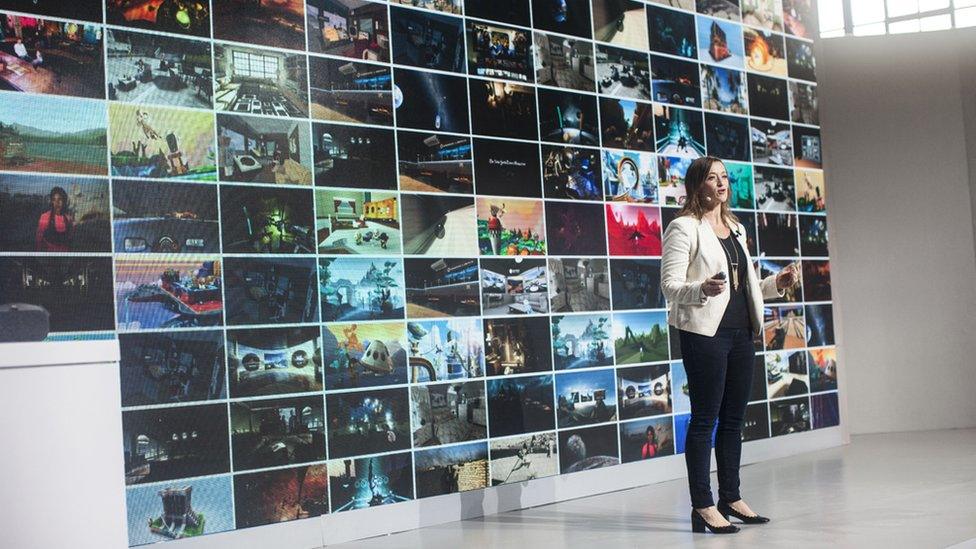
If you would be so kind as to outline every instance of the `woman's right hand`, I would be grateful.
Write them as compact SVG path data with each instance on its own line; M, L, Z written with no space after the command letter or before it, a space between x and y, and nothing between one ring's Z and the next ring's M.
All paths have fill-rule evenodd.
M720 279L720 278L713 277L707 279L703 282L701 287L704 294L709 297L713 297L722 293L725 289L726 282L724 278Z

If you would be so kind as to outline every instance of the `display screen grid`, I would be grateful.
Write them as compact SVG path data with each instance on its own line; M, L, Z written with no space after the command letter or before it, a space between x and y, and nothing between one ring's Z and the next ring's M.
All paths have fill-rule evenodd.
M685 200L683 174L695 156L721 157L730 176L730 207L744 225L755 270L766 277L797 261L802 283L765 307L742 437L749 442L839 425L826 209L816 77L816 5L810 0L545 0L374 2L343 0L159 0L53 3L11 0L0 5L0 301L41 304L51 313L51 340L118 338L129 543L133 546L296 520L646 460L682 453L691 410L677 330L669 326L660 281L661 236Z

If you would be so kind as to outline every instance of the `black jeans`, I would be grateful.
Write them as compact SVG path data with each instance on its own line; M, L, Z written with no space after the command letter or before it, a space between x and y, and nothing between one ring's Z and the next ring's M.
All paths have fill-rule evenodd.
M684 366L687 374L691 411L691 417L685 444L685 454L692 507L697 508L709 507L714 504L711 492L709 475L711 447L711 436L717 420L718 426L715 438L715 450L718 472L719 498L730 503L739 499L739 470L741 451L741 435L743 420L750 393L755 353L751 331L744 329L720 328L714 336L710 337L680 330L680 341Z

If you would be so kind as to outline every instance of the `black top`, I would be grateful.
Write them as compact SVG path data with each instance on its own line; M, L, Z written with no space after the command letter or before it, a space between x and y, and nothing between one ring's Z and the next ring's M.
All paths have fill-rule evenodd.
M718 328L732 328L751 329L751 320L749 312L748 295L748 278L746 255L736 238L731 233L728 237L719 240L724 250L728 264L727 277L727 287L730 294L730 299ZM737 268L739 284L737 291L733 284L732 264L738 258Z

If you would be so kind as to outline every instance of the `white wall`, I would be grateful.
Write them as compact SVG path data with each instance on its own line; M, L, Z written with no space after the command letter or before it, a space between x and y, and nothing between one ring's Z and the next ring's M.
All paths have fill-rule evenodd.
M960 55L959 65L962 94L962 102L969 172L970 195L973 214L973 225L974 237L976 237L976 56L970 55ZM972 47L974 40L970 37L964 46ZM966 37L976 36L976 30L966 33Z
M976 269L973 214L976 198L976 61L962 60L976 51L976 30L958 30L949 32L823 40L818 61L819 95L823 133L835 313L847 401L846 418L851 433L879 432L976 426Z

